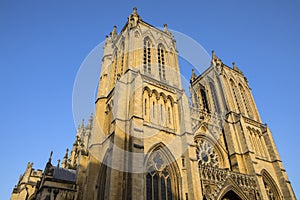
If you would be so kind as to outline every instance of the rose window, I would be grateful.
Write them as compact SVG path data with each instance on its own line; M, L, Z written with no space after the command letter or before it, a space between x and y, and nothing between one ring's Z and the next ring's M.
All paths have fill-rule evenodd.
M203 140L198 142L196 140L197 145L196 150L199 167L202 166L207 166L218 167L218 156L211 145L207 142Z

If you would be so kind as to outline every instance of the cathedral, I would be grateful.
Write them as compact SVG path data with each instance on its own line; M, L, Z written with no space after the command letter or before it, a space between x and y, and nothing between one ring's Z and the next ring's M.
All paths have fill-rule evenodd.
M126 200L278 200L295 200L296 198L272 137L269 127L262 122L246 78L234 62L232 67L228 66L212 51L210 66L198 76L193 69L190 81L190 100L183 89L175 39L166 24L162 30L144 22L134 8L122 30L118 33L116 28L106 37L94 113L85 125L84 121L78 128L75 141L70 152L67 148L64 158L57 164L52 163L52 152L43 170L35 170L32 163L28 163L27 168L12 191L11 200Z

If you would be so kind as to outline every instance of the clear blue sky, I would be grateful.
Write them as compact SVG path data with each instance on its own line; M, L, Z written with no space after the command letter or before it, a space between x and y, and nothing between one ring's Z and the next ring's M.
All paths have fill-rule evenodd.
M30 1L1 0L0 5L0 86L1 96L0 101L1 141L0 150L3 156L0 167L0 199L9 199L13 186L17 183L19 175L23 173L29 160L33 162L35 168L44 168L50 151L54 150L54 160L62 158L67 147L71 147L74 141L76 128L78 124L74 124L72 112L72 90L77 71L84 59L95 46L104 40L105 36L112 30L113 25L118 25L119 31L125 23L134 6L138 6L138 12L144 20L155 26L161 26L166 22L171 29L179 31L193 38L198 42L209 52L214 49L219 57L229 66L234 60L247 77L252 88L255 100L264 122L270 126L282 160L294 188L296 195L300 190L299 158L300 152L299 144L300 138L299 124L300 98L299 90L300 86L299 78L300 68L299 64L300 28L300 2L295 0L263 1L218 0L212 1L86 1Z

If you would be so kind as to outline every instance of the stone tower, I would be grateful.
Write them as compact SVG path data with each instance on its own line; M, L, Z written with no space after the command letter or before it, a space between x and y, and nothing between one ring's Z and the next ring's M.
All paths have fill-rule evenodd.
M212 52L211 65L198 77L193 69L190 81L190 102L182 87L175 39L166 24L162 31L143 21L134 8L122 30L118 34L116 26L106 39L94 115L85 127L83 123L78 129L76 139L69 156L68 150L61 166L52 166L50 158L43 173L39 173L28 196L32 199L69 199L114 200L125 199L174 200L178 199L223 200L292 200L296 199L274 143L270 130L261 120L246 78L234 62L232 67L227 66ZM18 199L25 186L24 176L14 190L12 199ZM30 174L27 168L26 175Z

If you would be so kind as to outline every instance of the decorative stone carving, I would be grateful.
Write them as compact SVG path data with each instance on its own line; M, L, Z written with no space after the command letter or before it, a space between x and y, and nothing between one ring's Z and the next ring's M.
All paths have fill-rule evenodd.
M212 146L207 141L203 140L199 141L196 141L197 145L196 146L197 159L198 161L199 167L203 166L207 166L218 167L219 165L219 163L218 159L219 159L217 154L214 150Z
M213 167L209 166L201 165L199 169L200 175L201 183L204 189L205 197L206 195L207 200L213 200L217 198L220 194L219 194L223 187L224 187L232 182L236 184L251 200L257 200L261 199L257 187L255 176L248 175L234 172L230 171L226 169L220 169Z

